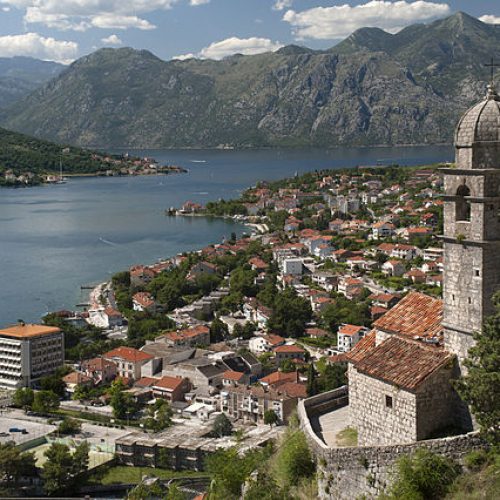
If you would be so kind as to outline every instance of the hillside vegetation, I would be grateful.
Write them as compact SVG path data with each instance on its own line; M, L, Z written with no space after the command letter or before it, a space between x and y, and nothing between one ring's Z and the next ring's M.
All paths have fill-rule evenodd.
M294 46L284 47L276 52L249 56L235 55L220 61L205 60L163 61L149 52L125 48L100 50L78 60L56 78L4 112L1 122L5 127L55 141L86 146L113 147L250 147L273 146L320 146L390 144L446 143L452 142L453 125L469 105L484 94L489 72L484 66L500 43L500 30L465 14L460 13L427 25L412 25L394 36L376 28L362 28L330 50L320 51Z

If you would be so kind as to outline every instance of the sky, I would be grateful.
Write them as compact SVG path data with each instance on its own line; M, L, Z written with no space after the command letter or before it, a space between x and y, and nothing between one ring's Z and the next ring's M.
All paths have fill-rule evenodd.
M131 47L148 50L164 60L193 57L219 59L235 53L252 54L275 50L292 43L317 49L330 48L357 29L365 26L378 27L392 33L417 22L426 23L463 11L491 24L500 24L500 1L495 0L218 0L0 0L0 58L21 55L68 64L80 57L103 47Z

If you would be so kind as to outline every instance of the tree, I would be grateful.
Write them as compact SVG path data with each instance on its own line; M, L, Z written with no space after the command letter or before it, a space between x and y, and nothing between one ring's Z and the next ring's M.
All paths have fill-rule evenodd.
M310 302L304 298L298 296L294 289L289 287L275 297L273 310L269 322L269 328L279 334L292 337L298 337L304 334L306 323L312 318L312 312Z
M53 391L47 390L49 391L39 391L35 393L34 397L34 401L32 407L33 411L40 413L47 413L58 408L60 404L59 398Z
M228 328L226 324L222 322L219 318L215 318L212 322L210 326L210 343L216 343L220 342L224 340L228 334Z
M389 498L393 500L405 499L412 500L423 500L444 498L451 485L460 472L460 467L450 459L433 453L426 449L418 449L413 456L404 456L397 461L397 478L390 491Z
M168 402L163 399L156 399L155 403L149 406L147 412L148 416L145 421L145 427L151 429L155 432L158 432L172 425L172 419L173 412Z
M110 392L111 395L110 404L113 410L113 415L115 418L122 419L127 418L132 415L137 411L137 406L131 394L124 392L126 387L121 379L118 379L113 382Z
M73 466L73 462L68 445L57 443L53 443L49 449L45 451L46 462L43 466L42 474L44 491L50 496L62 491L69 486L72 478Z
M89 456L90 446L87 441L82 441L75 449L72 458L73 462L72 473L75 478L84 472L87 471L89 463Z
M346 375L347 367L345 363L335 363L331 364L327 364L324 368L323 373L318 381L319 388L321 392L326 392L338 388L347 383L347 379Z
M315 465L308 447L305 435L299 430L288 428L283 438L281 447L280 447L276 456L275 463L276 472L284 486L297 486L302 479L311 477L315 471Z
M276 425L279 423L279 418L275 411L271 409L270 410L266 410L264 413L264 422L266 425L270 425L271 428L273 424Z
M485 320L482 332L474 334L475 346L469 350L469 357L465 362L469 372L457 384L457 388L460 395L470 406L480 425L482 434L496 447L500 441L500 293L496 293L493 298L495 312Z
M63 397L65 393L66 386L62 378L63 375L54 374L48 376L42 377L40 381L40 386L42 390L47 391L51 391L59 397Z
M276 482L269 474L260 472L256 479L250 480L249 484L244 496L244 500L287 500L291 497L285 491L281 490Z
M318 382L316 376L316 371L315 371L313 363L311 362L308 369L307 388L307 392L308 396L313 396L318 393Z
M60 443L53 443L49 449L45 452L46 461L43 467L42 474L44 490L49 496L71 490L76 484L80 475L88 469L89 451L90 448L88 442L83 442L76 447L72 457L68 446Z
M285 359L280 363L280 367L279 367L282 372L287 373L292 372L296 370L296 366L294 362L289 359Z
M26 411L32 407L34 400L34 391L30 388L20 388L15 391L13 398L13 404L17 407L22 408Z
M59 424L58 431L61 434L75 434L80 432L81 430L81 422L69 417L67 417Z
M127 500L133 500L156 499L166 499L164 489L159 481L155 481L151 484L147 484L143 482L138 485L128 492L127 496Z
M213 425L212 432L215 436L220 437L231 435L233 430L233 426L226 415L222 413L222 414L218 415L215 420Z
M0 482L7 487L15 486L23 476L31 476L36 475L35 460L33 453L22 452L14 443L10 442L11 443L0 443Z

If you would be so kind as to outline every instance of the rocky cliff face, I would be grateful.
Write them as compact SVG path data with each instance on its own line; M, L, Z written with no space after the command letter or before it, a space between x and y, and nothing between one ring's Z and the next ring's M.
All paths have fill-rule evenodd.
M482 65L500 42L500 31L464 14L459 14L430 25L414 25L393 36L376 29L361 29L330 51L315 51L294 46L286 47L276 52L251 56L237 55L218 62L196 60L164 62L148 52L129 49L104 49L78 60L58 77L8 110L1 121L5 127L53 140L87 146L168 147L216 147L222 145L239 147L312 145L317 146L436 143L451 141L454 123L467 106L482 95L488 72Z

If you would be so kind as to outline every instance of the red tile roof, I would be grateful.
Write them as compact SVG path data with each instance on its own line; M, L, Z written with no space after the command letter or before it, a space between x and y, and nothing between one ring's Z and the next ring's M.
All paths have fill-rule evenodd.
M107 359L118 358L131 362L146 361L154 358L155 357L142 351L137 350L133 348L127 347L122 346L112 350L102 355Z
M269 385L274 385L286 382L298 382L298 372L294 371L295 372L282 372L278 371L272 373L261 379L258 382Z
M375 347L376 343L376 331L372 331L359 341L346 355L346 359L351 362L356 363L360 361Z
M239 382L243 379L245 375L244 373L232 370L228 370L223 373L222 378L227 380L231 380L235 382Z
M158 378L146 377L142 377L133 385L140 387L150 387L156 384L156 383L159 379Z
M416 390L421 383L427 379L427 377L453 359L454 355L438 347L425 345L411 340L397 337L391 337L369 351L355 366L358 371L372 377L377 378L394 385L412 391Z
M274 349L274 352L281 353L305 353L304 349L296 345L281 345L283 346L279 346Z
M277 388L278 391L292 398L300 398L302 399L307 398L308 394L307 393L307 388L305 384L298 383L294 382L285 382L287 383L280 384Z
M183 382L183 378L179 377L173 377L165 376L155 382L154 385L155 389L157 387L163 389L170 390L168 391L173 391L179 387Z
M351 336L356 334L363 330L364 328L365 327L356 325L348 324L344 324L339 327L338 332L339 334L344 335Z
M442 336L442 325L443 305L442 300L434 298L424 294L416 292L411 292L383 316L373 323L373 327L388 333L393 333L409 337L419 337L430 338Z

